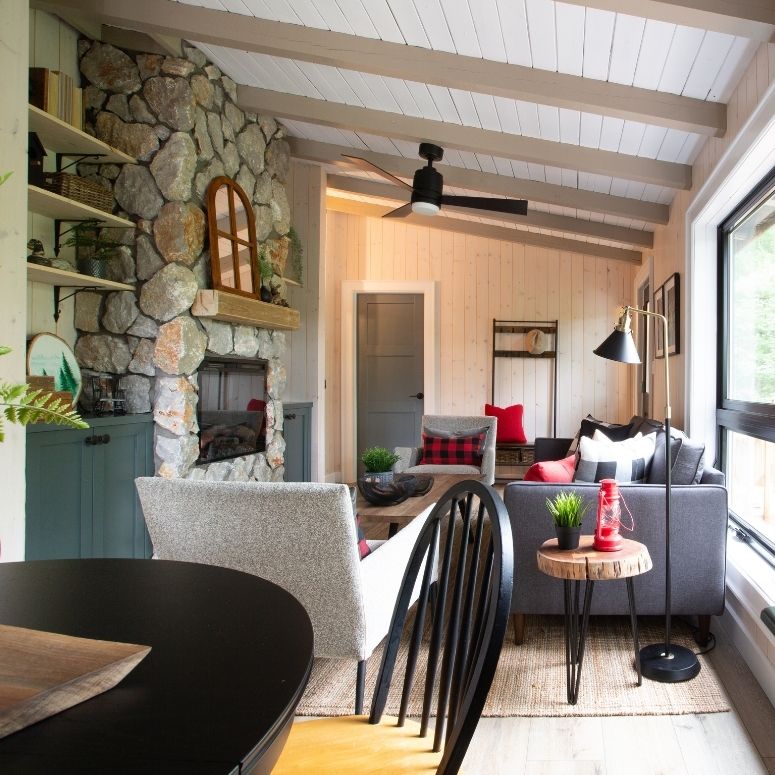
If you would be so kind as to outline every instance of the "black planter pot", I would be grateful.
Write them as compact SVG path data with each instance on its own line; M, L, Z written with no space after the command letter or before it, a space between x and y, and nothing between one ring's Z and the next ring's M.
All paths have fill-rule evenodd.
M581 531L581 526L571 527L555 525L555 528L558 541L558 548L562 550L574 550L579 547Z

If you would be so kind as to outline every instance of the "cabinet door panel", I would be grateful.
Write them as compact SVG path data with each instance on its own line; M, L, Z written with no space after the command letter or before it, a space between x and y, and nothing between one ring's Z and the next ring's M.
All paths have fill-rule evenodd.
M134 484L135 477L153 474L150 437L152 425L143 423L100 427L97 433L110 438L109 442L94 447L93 520L93 535L94 557L132 557L141 558L150 556L150 542Z
M56 430L27 434L26 497L26 560L90 557L92 553L92 447L86 445L85 440L92 435L92 430Z

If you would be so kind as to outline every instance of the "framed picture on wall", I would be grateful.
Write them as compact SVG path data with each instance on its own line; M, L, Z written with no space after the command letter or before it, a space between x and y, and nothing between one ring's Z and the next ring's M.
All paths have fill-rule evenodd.
M664 331L662 321L657 319L655 322L655 335L654 339L655 345L655 358L661 358L665 357L665 352ZM664 306L664 286L660 286L654 293L654 312L661 315L665 315Z
M668 325L668 337L666 349L668 356L680 353L680 277L678 273L675 273L663 284L662 289L665 309Z

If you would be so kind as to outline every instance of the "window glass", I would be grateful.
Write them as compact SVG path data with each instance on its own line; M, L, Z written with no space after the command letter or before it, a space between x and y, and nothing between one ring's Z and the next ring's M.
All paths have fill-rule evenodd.
M728 249L729 319L727 354L728 360L726 394L731 400L771 404L775 403L775 194L770 196L728 234Z
M728 430L726 434L727 441L726 452L726 470L729 495L729 507L734 513L758 531L771 542L775 544L775 444Z

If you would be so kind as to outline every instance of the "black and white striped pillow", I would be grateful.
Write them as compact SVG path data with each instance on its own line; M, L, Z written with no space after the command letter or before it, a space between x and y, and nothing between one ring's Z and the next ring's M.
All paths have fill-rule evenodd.
M579 447L580 453L574 477L575 482L598 482L606 478L614 479L618 482L642 483L647 481L650 464L654 454L656 433L645 436L639 433L635 437L618 442L611 442L601 431L596 431L593 438L581 437Z

